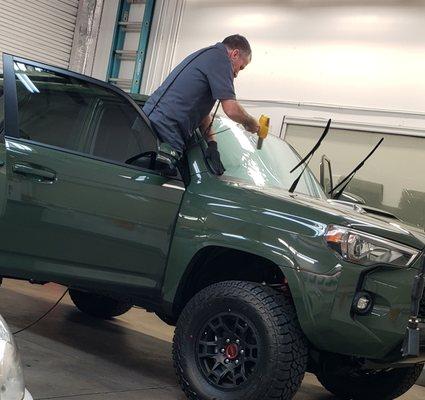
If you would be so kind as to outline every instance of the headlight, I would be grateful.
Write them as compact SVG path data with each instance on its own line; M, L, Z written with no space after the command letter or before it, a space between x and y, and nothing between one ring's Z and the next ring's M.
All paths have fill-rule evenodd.
M21 362L19 357L14 339L7 325L2 317L0 315L0 400L23 400L25 393L25 388Z
M412 264L419 252L418 250L383 238L347 228L338 226L330 225L325 234L325 239L329 247L336 251L345 259L350 262L367 266L382 263L402 267L406 267Z

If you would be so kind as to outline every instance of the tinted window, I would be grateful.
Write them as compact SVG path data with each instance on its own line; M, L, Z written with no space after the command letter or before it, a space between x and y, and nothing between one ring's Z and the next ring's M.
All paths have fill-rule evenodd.
M123 161L139 153L156 149L156 142L149 129L131 104L126 99L112 91L82 80L58 74L17 62L15 68L18 98L19 128L21 137L30 140L72 150L89 153L116 161Z
M121 102L114 101L111 98L100 105L98 124L95 128L90 152L96 156L123 162L133 156L147 151L156 149L156 142L146 124L134 110Z

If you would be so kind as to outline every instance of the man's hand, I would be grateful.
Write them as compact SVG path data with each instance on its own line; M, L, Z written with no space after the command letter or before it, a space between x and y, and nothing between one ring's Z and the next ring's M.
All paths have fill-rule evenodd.
M253 133L257 133L259 129L259 125L257 120L247 113L243 107L234 99L228 100L221 100L222 107L227 116L234 121L243 125L246 130Z
M243 124L245 129L250 132L253 133L258 133L260 127L258 121L251 117L249 121L246 122L248 123Z
M220 158L220 154L217 148L217 142L213 141L209 141L208 143L208 147L206 153L206 159L210 166L217 175L222 175L225 171L225 169L222 163Z

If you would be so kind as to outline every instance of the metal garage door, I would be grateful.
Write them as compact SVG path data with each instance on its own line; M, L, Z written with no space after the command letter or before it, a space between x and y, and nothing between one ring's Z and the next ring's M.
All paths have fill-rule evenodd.
M32 59L56 66L68 68L77 16L78 0L0 0L0 51ZM2 66L0 60L0 71Z

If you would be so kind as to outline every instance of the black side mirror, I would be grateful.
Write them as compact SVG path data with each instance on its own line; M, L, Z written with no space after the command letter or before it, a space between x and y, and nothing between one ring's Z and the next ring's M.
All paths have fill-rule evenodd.
M346 202L348 202L363 205L367 204L366 203L365 199L362 198L362 197L352 193L347 192L343 192L339 198L338 200Z
M178 176L177 160L162 153L158 153L155 164L155 170L159 171L162 175L167 176L173 177Z
M125 161L126 164L134 165L143 168L153 169L155 168L155 164L157 157L157 153L153 151L150 151L146 152L140 153L130 158Z
M320 166L320 183L326 194L329 195L333 188L333 181L332 172L331 161L325 156L327 155L322 155Z

